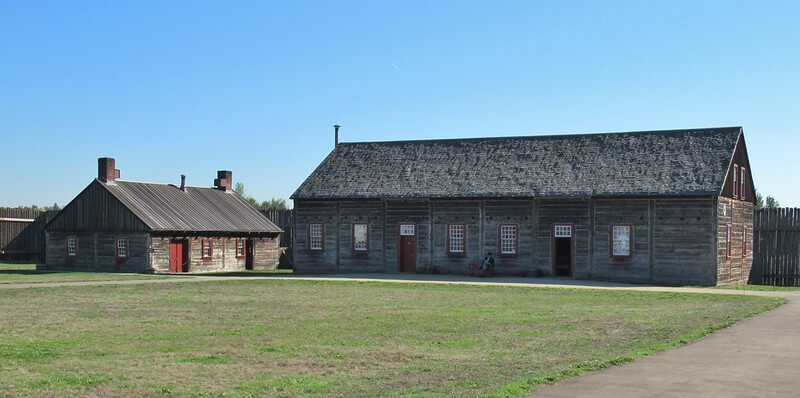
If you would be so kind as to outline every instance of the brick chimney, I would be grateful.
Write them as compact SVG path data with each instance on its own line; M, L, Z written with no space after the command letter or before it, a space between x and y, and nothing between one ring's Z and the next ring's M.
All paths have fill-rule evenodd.
M108 157L98 158L98 179L105 182L112 182L120 177L120 171L115 168L115 159Z
M217 177L214 181L214 187L224 191L228 191L232 190L232 171L222 170L217 171Z

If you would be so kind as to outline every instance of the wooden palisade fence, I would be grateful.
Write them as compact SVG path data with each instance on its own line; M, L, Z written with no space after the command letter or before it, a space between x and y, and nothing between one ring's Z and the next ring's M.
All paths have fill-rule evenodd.
M754 257L750 283L780 286L800 286L800 208L781 208L779 209L761 209L755 211L753 242Z
M37 210L26 208L0 208L0 261L41 261L44 256L44 224L58 212Z
M288 256L292 256L293 238L294 212L290 209L281 210L277 209L272 209L268 210L260 210L260 212L285 232L282 235L280 247L287 248L286 252Z

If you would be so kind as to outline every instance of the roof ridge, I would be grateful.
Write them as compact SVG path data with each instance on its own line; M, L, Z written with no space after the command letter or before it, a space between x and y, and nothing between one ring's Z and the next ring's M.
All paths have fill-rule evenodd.
M174 187L179 188L179 186L172 183L160 183L156 182L138 181L131 180L115 179L113 183L117 182L128 183L142 184L155 185L170 186ZM208 189L212 189L216 190L218 188L212 187L187 185L186 185L184 186L187 188ZM102 183L108 184L110 182L100 180L100 179L95 178Z
M528 135L485 137L473 137L455 138L433 139L407 140L369 141L347 142L340 142L339 145L382 144L426 143L431 142L482 141L486 141L510 139L548 139L570 137L605 136L631 134L677 134L691 132L701 132L727 130L742 130L743 126L724 126L720 127L689 128L681 129L655 130L620 131L612 132L576 133L567 133Z

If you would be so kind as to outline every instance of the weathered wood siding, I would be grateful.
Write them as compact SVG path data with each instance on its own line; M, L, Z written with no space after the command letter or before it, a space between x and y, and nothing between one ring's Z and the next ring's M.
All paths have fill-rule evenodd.
M531 200L488 200L482 202L484 216L483 235L484 246L482 252L492 252L495 259L495 271L500 274L525 275L536 274L537 264L535 253L535 240L537 221L535 215L535 202ZM500 249L500 228L502 224L517 225L517 255L502 255ZM478 257L482 258L480 252Z
M538 217L536 255L539 260L537 267L543 275L552 275L553 267L552 239L553 235L553 228L555 224L573 224L574 243L573 248L573 276L577 278L589 278L589 253L590 219L589 215L590 209L590 200L539 200L538 205Z
M660 199L655 201L655 215L653 237L653 282L664 284L681 284L714 285L716 281L716 272L715 215L713 198L707 199Z
M599 200L593 201L593 218L591 264L590 273L592 278L601 279L646 282L650 280L650 216L651 200ZM612 258L612 225L627 225L632 226L631 256L627 258Z
M431 222L430 218L431 204L427 201L389 201L385 203L386 209L385 245L386 261L383 271L390 272L396 272L398 268L399 255L398 251L399 239L399 226L402 222L415 224L417 257L416 266L417 272L434 272L431 260L432 250Z
M115 198L97 181L94 181L53 218L47 226L47 231L97 232L144 231L148 229L141 221L120 202Z
M480 201L450 200L446 201L431 201L433 218L432 237L433 237L432 256L433 271L437 273L465 273L470 262L483 256L482 244L482 220L481 215L482 207ZM465 252L463 256L452 256L447 253L447 227L452 224L463 224L465 228Z
M95 271L104 272L151 272L147 250L150 244L149 234L141 232L107 234L94 232L74 232L48 231L46 235L47 249L46 257L47 261L45 268L51 270ZM128 238L128 257L120 260L116 256L116 238ZM77 255L73 257L67 256L66 239L69 235L78 238L78 250Z
M716 236L716 258L717 266L716 285L748 284L753 261L753 241L754 207L752 203L723 197L719 197L716 208L717 213ZM731 252L729 258L727 254L727 227L730 223L732 229ZM747 231L746 244L747 246L746 255L742 258L742 236L745 227Z
M299 272L397 272L398 225L406 221L417 225L417 272L465 273L469 263L482 258L487 250L495 253L497 273L516 275L553 275L553 228L556 223L573 225L573 277L656 283L714 285L717 278L716 212L714 199L644 199L547 200L537 199L452 200L412 201L296 201L295 269ZM614 223L632 225L632 254L630 258L616 259L611 257L611 227ZM498 255L499 227L502 223L518 225L518 256L505 257ZM463 224L466 228L466 253L462 256L450 256L447 252L447 226L451 224ZM361 258L354 257L352 251L352 225L355 221L369 224L369 255ZM320 252L307 251L308 224L312 222L323 223L325 230L325 248Z
M379 201L343 201L339 203L338 248L338 271L343 272L383 272L384 252L383 229L383 203ZM357 252L353 250L353 225L357 223L367 224L367 244L368 250L364 252Z
M293 249L294 255L294 272L301 273L336 272L338 268L337 253L339 235L337 232L339 228L338 202L330 201L295 201L295 212L294 243ZM311 223L319 223L323 225L323 250L317 251L309 251L308 228Z

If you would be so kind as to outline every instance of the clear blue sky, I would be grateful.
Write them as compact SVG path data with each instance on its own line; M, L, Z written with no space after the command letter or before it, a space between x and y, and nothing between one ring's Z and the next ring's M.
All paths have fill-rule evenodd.
M96 176L96 157L114 156L124 179L178 183L180 173L187 174L189 185L209 186L217 169L230 169L256 199L287 198L333 147L333 123L342 124L341 141L388 140L644 130L739 125L744 126L755 184L762 193L775 195L783 205L800 206L798 156L800 149L800 1L770 2L635 1L629 2L392 1L252 2L226 1L47 1L3 0L0 11L0 205L66 204Z

